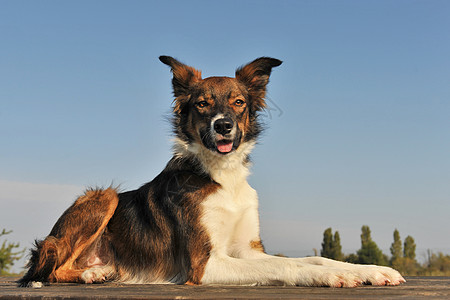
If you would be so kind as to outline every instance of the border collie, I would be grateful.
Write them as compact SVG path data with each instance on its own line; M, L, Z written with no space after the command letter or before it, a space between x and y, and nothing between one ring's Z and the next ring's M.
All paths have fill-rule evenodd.
M250 163L249 155L262 129L257 114L266 107L265 94L272 68L279 66L282 61L264 56L236 70L235 77L211 77L202 79L201 72L168 56L161 56L160 60L171 68L174 99L172 120L175 138L172 158L164 169L155 179L136 190L120 193L113 188L88 190L69 207L58 220L48 236L35 244L28 266L28 271L18 284L24 286L53 282L95 283L109 281L128 283L150 283L252 285L281 285L354 287L361 284L384 285L397 285L406 281L397 271L387 267L349 264L320 257L296 258L282 258L266 254L260 238L257 192L247 183Z

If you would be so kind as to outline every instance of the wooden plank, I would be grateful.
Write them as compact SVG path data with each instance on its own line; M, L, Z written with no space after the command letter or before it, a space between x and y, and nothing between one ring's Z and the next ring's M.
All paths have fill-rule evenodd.
M54 284L37 289L16 287L14 282L17 278L0 277L0 299L77 299L334 299L338 298L353 299L380 299L384 298L427 299L431 298L442 299L450 299L450 277L408 277L406 284L394 287L388 286L377 287L369 286L354 288L318 288L296 287L275 287L269 286L253 287L231 286L195 286L173 285L127 285L110 283L102 284Z

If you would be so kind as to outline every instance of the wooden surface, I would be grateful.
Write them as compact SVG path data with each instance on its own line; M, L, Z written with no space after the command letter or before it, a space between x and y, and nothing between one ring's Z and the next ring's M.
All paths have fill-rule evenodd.
M108 283L104 284L54 284L37 289L16 287L14 282L17 278L0 277L0 299L344 299L387 299L399 298L408 299L450 299L450 277L408 277L406 284L394 287L385 286L379 287L365 286L357 288L316 288L294 287L269 287L213 286L188 286L166 285L124 285Z

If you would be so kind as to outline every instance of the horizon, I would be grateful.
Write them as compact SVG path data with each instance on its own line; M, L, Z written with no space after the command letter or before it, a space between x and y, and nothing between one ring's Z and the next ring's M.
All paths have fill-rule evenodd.
M253 164L249 182L259 195L262 240L270 253L320 249L324 230L329 227L340 232L342 249L359 249L361 225L369 225L373 239L386 255L393 240L393 230L398 229L403 240L408 234L416 240L418 258L428 249L450 253L450 154L450 36L450 2L446 1L281 1L233 1L225 3L203 1L162 3L154 1L102 1L59 2L5 1L0 4L0 136L3 142L0 151L0 229L13 230L5 239L29 248L35 238L44 238L60 215L86 187L118 184L125 190L135 189L159 174L171 156L171 127L167 120L173 99L170 70L157 59L161 55L170 55L210 76L232 76L238 67L258 57L269 56L282 60L284 64L272 70L267 97L268 108L262 117L266 128L252 154Z

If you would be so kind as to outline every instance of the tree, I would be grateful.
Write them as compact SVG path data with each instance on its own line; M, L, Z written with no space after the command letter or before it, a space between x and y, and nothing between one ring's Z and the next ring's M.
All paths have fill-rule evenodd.
M340 241L340 236L338 231L336 231L334 235L334 238L332 243L333 247L333 259L341 261L345 260L344 259L344 255L342 252L342 247Z
M393 235L394 239L394 241L391 245L390 250L392 256L390 260L391 265L392 265L396 264L402 257L403 255L402 247L402 243L400 237L399 231L396 228Z
M416 247L414 240L411 236L407 236L404 241L403 253L403 257L401 257L392 262L392 266L402 273L409 276L413 276L417 275L421 268L415 257L416 257L415 251Z
M25 250L24 248L22 251L14 252L14 249L19 248L19 243L9 243L5 240L2 244L0 248L0 275L3 275L8 274L9 269L14 263L14 261L19 260L22 256ZM8 234L12 232L13 231L7 231L4 229L0 233L0 237Z
M394 241L390 248L392 256L390 260L390 265L401 273L408 276L416 276L420 270L421 267L415 258L415 250L416 246L412 237L408 236L405 240L403 250L398 230L396 229L394 232Z
M372 240L370 228L368 226L364 225L361 230L362 230L361 239L361 248L357 252L358 259L358 263L363 264L367 264L386 265L387 261L386 257L378 247L376 243Z
M323 238L321 254L322 257L332 258L333 254L332 252L333 244L332 228L327 228L324 232L323 234Z
M415 255L416 245L414 240L411 236L407 236L405 239L404 244L404 256L405 258L409 258L413 260L415 260L416 254Z
M340 236L337 230L334 235L334 237L332 233L332 228L327 228L324 232L323 236L323 240L321 254L322 257L326 257L332 259L339 260L343 260L344 256L342 252L342 247L340 243Z

